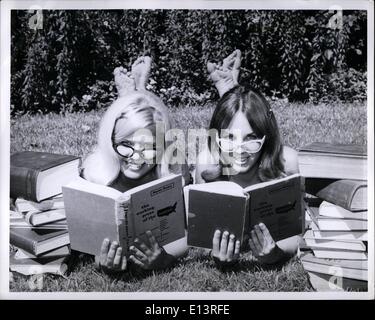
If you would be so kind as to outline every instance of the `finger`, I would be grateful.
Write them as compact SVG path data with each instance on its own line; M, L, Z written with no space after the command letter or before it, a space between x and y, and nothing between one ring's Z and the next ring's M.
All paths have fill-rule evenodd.
M264 240L265 238L266 243L270 244L274 244L274 241L268 229L264 223L260 223L259 225L260 229L263 234Z
M155 250L154 251L158 249L159 248L159 244L157 242L155 237L152 233L152 232L148 230L147 232L146 230L146 234L148 238L151 248Z
M223 65L224 67L228 67L233 64L235 56L236 56L236 51L233 51L229 56L224 59L223 60Z
M136 265L142 268L144 267L144 263L137 259L135 256L131 255L130 255L129 259Z
M123 271L126 270L127 266L127 258L124 256L122 260L121 267L120 269Z
M240 250L240 248L241 244L239 240L238 239L235 243L235 247L234 252L233 259L236 260L239 258Z
M118 247L116 251L116 252L113 262L113 267L115 268L119 268L121 263L122 255L122 247Z
M134 256L138 259L142 261L146 261L148 260L146 255L136 247L132 246L131 245L130 249Z
M235 56L234 67L233 65L234 69L238 69L240 67L241 61L241 51L237 49L238 50L235 50L236 55L235 53L236 58Z
M258 256L259 253L251 237L248 241L250 248L254 256Z
M114 259L118 245L119 244L115 241L113 241L108 252L107 258L106 261L106 266L108 267L112 267L113 265Z
M231 234L229 237L229 241L227 251L227 258L230 260L232 260L234 252L235 241L235 237L234 234Z
M110 242L108 238L107 238L103 240L100 252L100 259L99 257L100 264L104 265L106 262Z
M220 230L216 230L214 234L213 241L213 248L212 252L214 256L215 255L219 254L220 244L221 232Z
M139 239L135 239L134 243L135 243L138 248L139 249L147 256L152 256L152 252L148 246L142 241Z
M230 73L230 71L217 70L216 73L216 75L222 78L223 78L229 75Z
M222 236L221 242L220 245L220 255L223 257L225 257L227 253L228 241L229 232L225 231Z
M260 244L262 248L264 248L266 244L265 241L263 234L259 226L260 225L255 225L254 228L256 235Z
M251 233L251 238L256 249L259 255L262 251L262 247L259 242L258 238L254 230L252 230Z

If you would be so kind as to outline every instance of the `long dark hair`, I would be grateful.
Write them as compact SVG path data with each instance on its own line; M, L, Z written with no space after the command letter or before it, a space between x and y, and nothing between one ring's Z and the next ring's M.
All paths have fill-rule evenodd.
M259 180L264 181L278 178L284 174L284 167L281 158L282 146L277 122L268 102L261 93L252 88L246 88L242 86L237 86L229 91L222 97L213 113L210 124L210 129L215 129L220 134L222 129L227 129L234 116L238 111L242 111L248 120L256 135L260 138L266 136L259 162L260 166L258 172ZM211 181L217 179L221 171L216 166L213 171L207 170L202 172L202 178ZM211 143L209 140L209 147L211 151Z

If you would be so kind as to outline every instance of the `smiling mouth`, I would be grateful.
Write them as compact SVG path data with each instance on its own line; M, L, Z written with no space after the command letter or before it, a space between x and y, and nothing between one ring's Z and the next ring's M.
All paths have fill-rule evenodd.
M138 163L128 163L124 165L124 169L128 169L132 171L137 171L141 169L143 167L144 163L136 164Z
M247 164L252 157L250 156L245 156L243 157L243 156L238 158L234 158L234 163L240 166L243 166Z

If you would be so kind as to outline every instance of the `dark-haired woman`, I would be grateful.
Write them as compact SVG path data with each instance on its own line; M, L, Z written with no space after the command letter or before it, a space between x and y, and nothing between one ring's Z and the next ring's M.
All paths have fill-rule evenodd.
M222 65L208 63L207 68L221 98L213 114L210 124L210 137L207 148L199 154L195 174L195 183L201 183L224 180L235 182L244 187L262 182L284 177L298 172L297 152L291 148L282 145L276 119L269 104L262 94L253 89L238 85L238 79L241 51L236 50L224 60ZM272 264L291 256L295 253L298 247L299 237L296 236L275 242L270 234L266 225L261 223L250 230L248 244L254 256L261 262L267 264ZM234 235L217 230L214 235L212 255L217 263L221 265L230 264L238 259L241 245Z

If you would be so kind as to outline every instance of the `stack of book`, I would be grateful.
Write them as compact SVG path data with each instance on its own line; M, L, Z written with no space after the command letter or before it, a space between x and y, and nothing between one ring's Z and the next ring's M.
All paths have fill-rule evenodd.
M16 207L17 211L10 211L10 243L15 249L10 256L10 270L27 275L42 273L47 273L64 274L67 268L66 262L69 255L70 255L69 238L65 213L62 197L59 196L54 198L37 203L25 200L20 198L16 200Z
M307 230L304 235L304 252L301 258L302 263L309 276L312 286L319 291L344 290L367 290L368 265L367 244L368 237L367 222L367 183L366 176L367 158L365 148L357 145L342 145L322 143L314 143L299 150L300 171L305 178Z
M14 211L10 210L10 244L14 247L10 254L10 270L26 275L46 273L64 274L67 268L67 259L70 254L70 242L62 194L62 186L78 177L78 170L79 158L74 156L54 154L39 152L26 151L11 155L10 178L10 197L16 199Z

